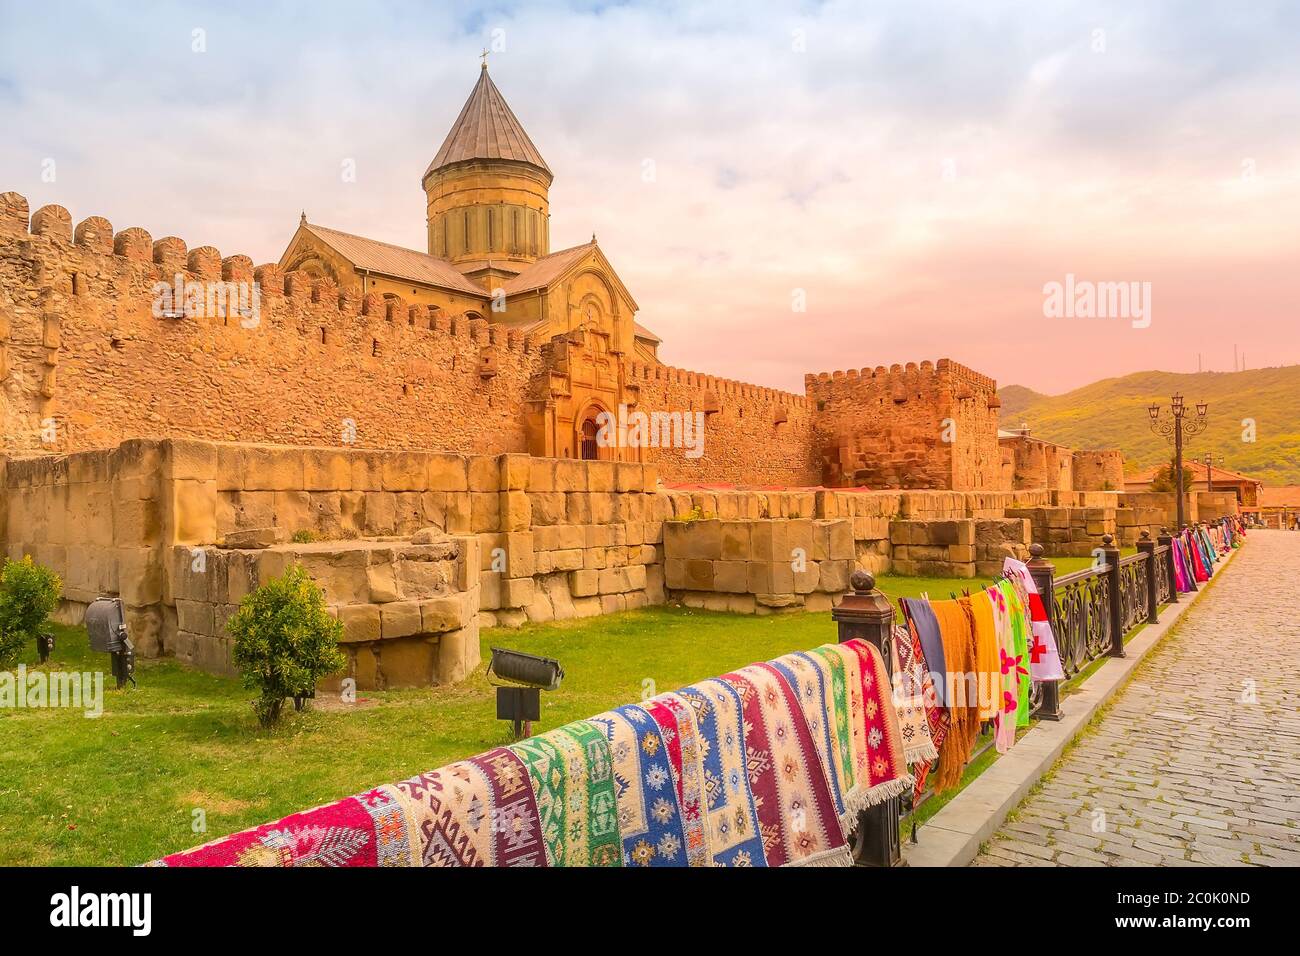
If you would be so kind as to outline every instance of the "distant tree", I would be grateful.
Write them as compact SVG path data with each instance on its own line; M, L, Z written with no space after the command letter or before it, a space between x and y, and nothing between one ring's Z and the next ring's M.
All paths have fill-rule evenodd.
M1176 463L1172 458L1169 463L1157 471L1150 485L1150 490L1154 492L1165 492L1170 493L1177 492L1175 475ZM1195 476L1192 468L1184 462L1183 473L1183 489L1185 493L1191 490L1194 486Z

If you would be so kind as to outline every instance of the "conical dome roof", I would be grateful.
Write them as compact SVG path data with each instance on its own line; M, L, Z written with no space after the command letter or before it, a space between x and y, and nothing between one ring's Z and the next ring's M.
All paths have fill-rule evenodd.
M511 160L530 164L550 174L549 168L492 80L484 63L478 81L438 152L425 173L425 177L435 170L459 162L482 159Z

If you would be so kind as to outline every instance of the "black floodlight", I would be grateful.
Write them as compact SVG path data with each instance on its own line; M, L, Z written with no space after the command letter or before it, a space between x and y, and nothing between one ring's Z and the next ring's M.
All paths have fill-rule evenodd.
M42 665L47 662L50 654L52 653L55 647L55 637L53 633L49 632L43 632L38 635L36 641L39 661Z
M120 690L128 680L135 686L134 672L135 658L133 646L127 634L122 603L118 598L100 597L88 606L85 615L85 624L89 638L90 649L94 652L110 654L112 662L112 672L117 682L117 686Z
M552 691L558 689L564 675L563 669L557 660L507 649L492 647L488 673L495 676L499 679L513 684Z
M508 683L497 686L497 719L512 721L515 739L531 736L531 723L540 719L540 690L558 690L564 674L561 664L553 659L511 650L493 647L487 674L490 681L493 677Z

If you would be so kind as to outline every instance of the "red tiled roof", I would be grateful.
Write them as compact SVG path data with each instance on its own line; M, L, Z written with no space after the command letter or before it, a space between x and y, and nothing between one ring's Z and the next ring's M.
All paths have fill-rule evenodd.
M1261 484L1260 480L1252 477L1216 466L1212 466L1212 480L1216 482L1231 483L1239 482ZM1153 480L1157 472L1167 466L1163 465L1146 469L1124 477L1126 483L1145 483ZM1204 481L1206 469L1204 463L1193 459L1185 459L1184 464L1185 468L1191 469L1197 481Z
M1259 503L1261 508L1274 507L1300 507L1300 484L1291 486L1269 487L1260 488Z

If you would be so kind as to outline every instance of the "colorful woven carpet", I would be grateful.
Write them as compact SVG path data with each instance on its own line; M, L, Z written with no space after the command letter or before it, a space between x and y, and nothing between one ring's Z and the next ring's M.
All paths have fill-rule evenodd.
M667 748L660 727L643 707L626 705L591 718L591 722L603 728L610 746L618 825L622 843L624 865L651 866L680 866L686 858L686 838Z
M847 834L857 825L859 811L910 789L899 717L892 701L891 675L876 647L855 641L790 655L562 726L545 734L156 861L167 866L823 866L851 864Z
M530 776L541 822L541 832L550 866L620 866L622 858L622 848L618 830L615 792L610 747L602 727L588 721L577 721L508 747L522 762Z
M919 653L919 648L913 645L914 637L909 627L896 624L892 636L893 645L892 668L893 697L899 717L905 761L909 766L933 761L938 755L931 736L925 701L936 699L932 680Z

